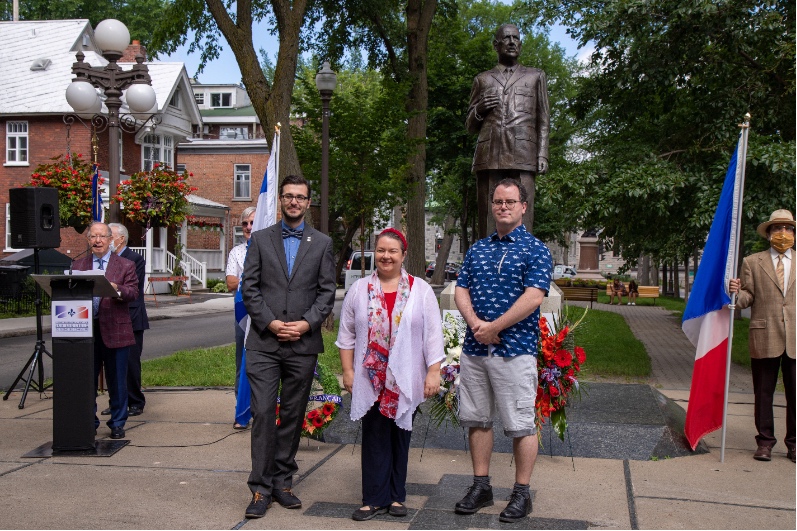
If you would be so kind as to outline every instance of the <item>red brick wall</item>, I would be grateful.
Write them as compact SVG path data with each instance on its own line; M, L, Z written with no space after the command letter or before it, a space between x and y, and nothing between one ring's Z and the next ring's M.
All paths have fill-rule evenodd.
M53 157L66 154L68 142L71 152L80 154L84 160L91 161L93 157L90 129L76 120L68 129L61 116L52 117L18 118L7 118L0 121L0 143L5 151L6 141L6 121L28 121L29 166L0 166L0 225L2 229L3 244L0 248L0 259L14 253L4 251L6 227L5 209L9 199L8 189L19 187L30 181L30 176L39 164L49 163ZM137 145L132 134L123 134L123 168L128 175L141 169L141 147ZM61 246L57 250L65 254L75 254L86 249L86 239L71 228L61 228ZM106 130L98 135L98 162L101 169L108 169L108 148L109 136ZM2 158L4 163L6 155L4 150ZM67 139L67 129L70 135Z
M231 207L229 218L229 229L225 230L226 248L230 249L233 242L233 227L239 224L241 213L250 206L256 206L259 192L268 161L268 154L237 154L231 153L193 154L184 150L180 155L180 163L186 165L186 171L194 175L189 177L189 183L197 188L196 195ZM233 200L234 190L234 164L250 164L251 171L250 200ZM191 234L198 231L189 231L189 248L202 248L192 244ZM209 245L205 248L218 248L217 246Z

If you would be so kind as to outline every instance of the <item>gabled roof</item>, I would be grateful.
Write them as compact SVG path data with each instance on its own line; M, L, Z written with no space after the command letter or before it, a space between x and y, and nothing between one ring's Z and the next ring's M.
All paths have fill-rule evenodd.
M37 114L64 114L74 112L66 100L65 92L74 77L71 71L78 50L82 50L85 55L84 61L94 66L104 66L109 63L101 55L94 41L93 31L88 20L58 20L54 21L30 21L0 22L0 48L4 54L0 79L0 114L26 115ZM182 62L147 62L159 110L164 111L175 89L181 85L185 92L186 114L193 123L201 123L199 111L191 95L190 82ZM51 63L45 70L33 71L29 67L38 59L50 59ZM125 70L132 68L133 63L118 63Z

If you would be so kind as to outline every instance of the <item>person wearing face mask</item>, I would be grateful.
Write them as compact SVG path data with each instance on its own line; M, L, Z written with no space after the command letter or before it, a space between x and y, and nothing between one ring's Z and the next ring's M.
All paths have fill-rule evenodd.
M768 222L760 224L757 229L758 234L770 241L770 249L748 256L743 260L740 279L730 279L729 292L738 293L737 306L743 308L751 307L749 344L755 401L755 421L757 432L756 440L758 447L753 457L760 461L771 461L771 450L777 442L774 431L773 402L779 369L782 373L787 405L786 412L786 435L784 441L787 448L787 457L795 463L795 264L794 259L795 221L791 211L781 209L772 213Z
M226 269L226 284L229 292L233 293L237 290L243 270L249 238L250 239L257 208L252 206L247 208L242 212L240 220L244 238L244 242L232 248L229 254ZM244 346L245 334L244 330L240 327L237 321L234 321L236 344L236 371L234 389L235 395L237 398L238 390L238 385L242 361L242 355ZM233 427L236 429L244 429L247 427L236 422Z

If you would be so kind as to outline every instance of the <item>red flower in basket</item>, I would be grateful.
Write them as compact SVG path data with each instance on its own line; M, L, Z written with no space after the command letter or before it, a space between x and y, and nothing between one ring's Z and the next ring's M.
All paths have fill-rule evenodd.
M311 421L319 416L320 413L319 413L318 409L313 409L307 413L306 418Z
M334 403L330 402L327 402L323 404L322 409L322 413L324 416L328 416L332 415L335 411L336 407Z
M318 428L322 427L325 423L324 419L322 417L318 416L312 419L312 423L314 427Z
M567 367L571 364L572 360L572 356L567 350L561 349L556 352L554 359L557 366L563 368Z
M576 346L574 350L577 359L579 364L583 364L586 360L586 354L583 348L579 346Z

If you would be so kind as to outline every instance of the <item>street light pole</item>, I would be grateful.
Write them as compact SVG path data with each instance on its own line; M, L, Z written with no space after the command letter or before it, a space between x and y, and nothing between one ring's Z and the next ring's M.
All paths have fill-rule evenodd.
M322 150L321 173L321 199L320 228L321 232L327 235L329 234L329 121L330 111L329 106L332 95L336 86L336 76L335 72L331 70L329 62L324 62L323 66L316 77L316 85L319 92L322 104Z
M156 99L147 67L141 54L136 56L136 63L131 70L124 71L117 64L130 42L130 35L125 25L116 20L110 19L100 22L95 31L95 39L108 63L105 67L94 67L84 61L85 55L80 51L76 54L77 62L73 63L72 71L75 76L67 90L66 95L68 102L78 114L88 112L99 112L101 105L95 87L101 90L106 97L105 104L108 110L107 123L109 135L108 157L109 195L113 196L116 192L120 181L120 150L119 146L121 97L125 89L128 108L135 113L151 113L156 106ZM121 222L120 205L112 200L109 206L109 222Z

